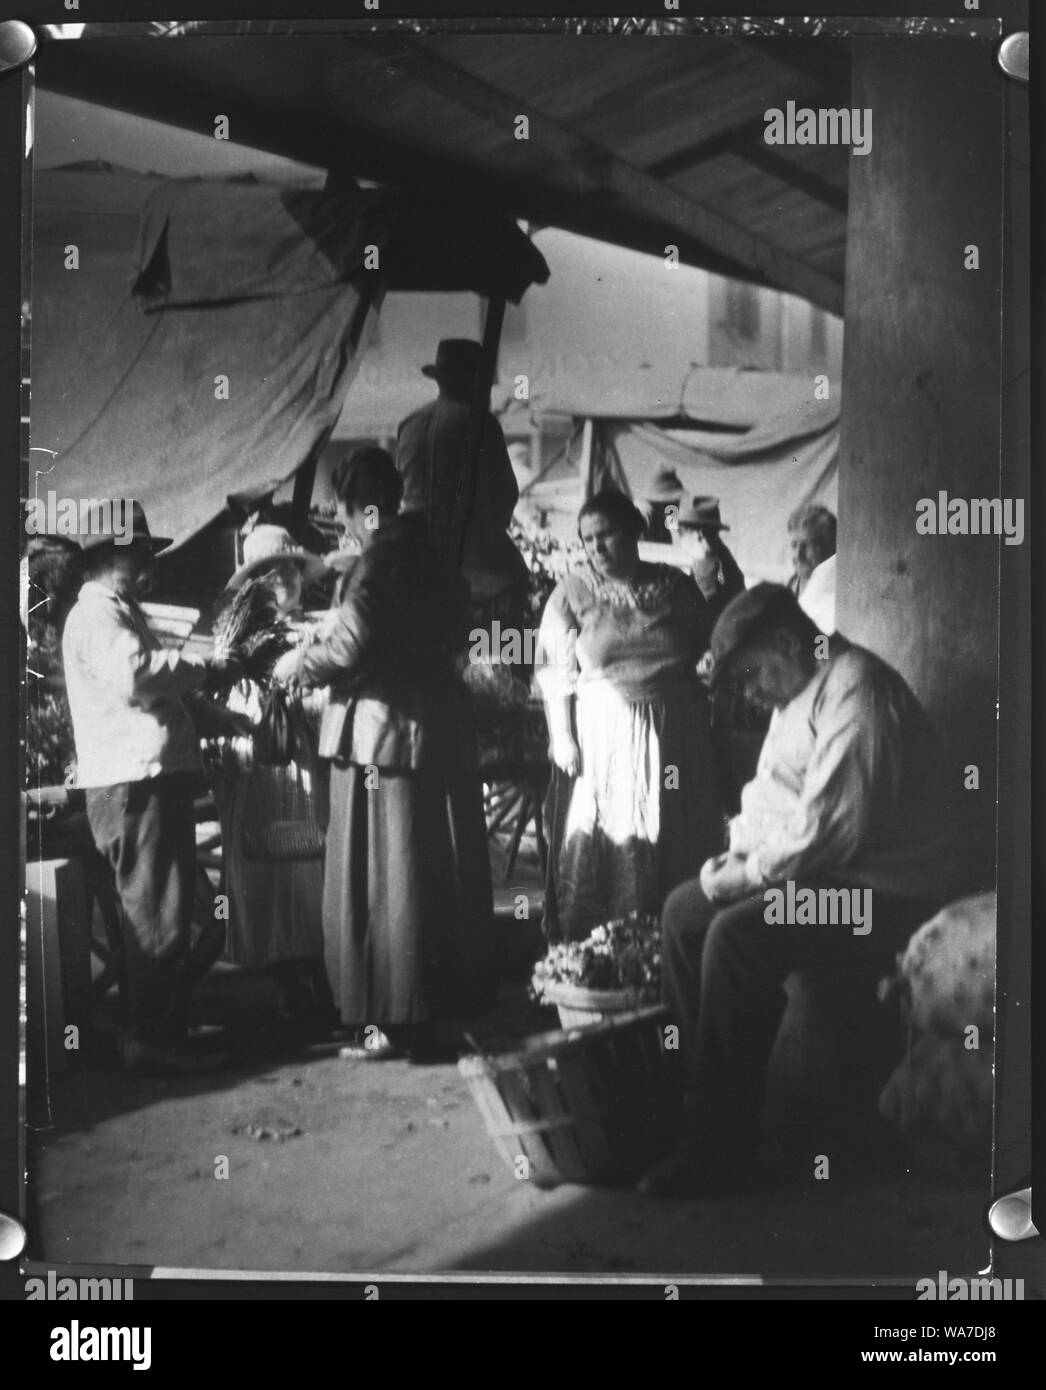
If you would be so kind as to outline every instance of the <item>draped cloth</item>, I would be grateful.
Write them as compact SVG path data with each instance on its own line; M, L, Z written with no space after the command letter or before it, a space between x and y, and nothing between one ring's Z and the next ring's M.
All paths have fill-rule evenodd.
M548 280L548 265L511 218L394 189L280 187L242 179L171 179L86 163L36 173L33 194L31 497L126 497L143 503L153 533L183 542L219 513L229 495L287 479L323 446L339 415L387 289L466 290L518 300L531 283Z
M382 297L380 278L362 266L362 245L350 219L340 240L334 241L331 220L337 209L324 194L287 191L258 184L169 179L79 169L41 174L35 184L31 364L33 384L29 496L133 498L143 504L152 532L182 542L220 512L227 496L263 481L286 479L322 444L337 418Z

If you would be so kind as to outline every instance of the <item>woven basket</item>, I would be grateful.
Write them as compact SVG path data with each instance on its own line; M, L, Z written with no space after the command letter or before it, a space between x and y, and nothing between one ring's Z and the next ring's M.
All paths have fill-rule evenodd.
M629 1011L634 1011L648 1002L636 990L598 990L562 983L545 985L542 991L542 1003L556 1006L561 1025L564 1029L595 1024Z
M677 1053L663 1050L668 1010L660 1006L624 1013L591 1027L536 1035L512 1052L461 1058L459 1065L485 1122L487 1132L514 1174L544 1187L563 1182L596 1183L634 1180L671 1146L677 1132L681 1095Z

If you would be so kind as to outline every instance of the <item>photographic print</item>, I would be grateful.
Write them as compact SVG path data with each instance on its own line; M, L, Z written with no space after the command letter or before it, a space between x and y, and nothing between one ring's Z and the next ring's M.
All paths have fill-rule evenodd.
M32 73L31 180L25 216L23 509L26 1273L40 1299L104 1269L113 1300L147 1277L396 1278L600 1281L873 1284L922 1300L1032 1297L993 1264L987 1205L1024 1176L993 1168L993 1114L1031 1108L1020 1056L1007 1091L996 1060L998 966L1026 984L1028 833L1008 780L1026 753L1027 689L1005 666L1027 606L1026 445L1006 421L1026 361L1007 326L1016 203L1005 171L1014 78L999 61L1000 21L960 3L949 18L694 18L430 21L390 19L374 3L347 19L42 25Z

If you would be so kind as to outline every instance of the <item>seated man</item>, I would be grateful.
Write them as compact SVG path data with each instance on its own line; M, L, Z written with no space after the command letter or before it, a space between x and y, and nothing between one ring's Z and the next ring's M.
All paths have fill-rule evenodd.
M662 913L664 994L680 1026L687 1090L687 1127L681 1146L644 1178L642 1189L655 1195L726 1190L744 1180L753 1167L769 1058L784 1009L783 981L803 966L828 976L841 1027L856 1031L861 998L873 998L875 982L916 927L962 888L962 873L953 830L963 783L956 769L951 805L930 721L903 679L881 659L838 636L824 637L784 586L762 583L732 599L712 632L713 683L736 679L749 697L775 709L754 777L743 789L740 814L730 823L730 851L706 862L699 877L672 891ZM865 1038L852 1038L858 1056Z

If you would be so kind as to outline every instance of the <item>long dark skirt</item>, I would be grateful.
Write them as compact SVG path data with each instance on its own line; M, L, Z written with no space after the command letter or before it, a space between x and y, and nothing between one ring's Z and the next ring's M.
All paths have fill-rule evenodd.
M480 784L474 772L450 775L367 769L332 765L323 908L325 961L334 997L344 1024L417 1024L469 1015L491 1002L492 889Z

